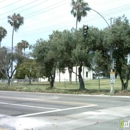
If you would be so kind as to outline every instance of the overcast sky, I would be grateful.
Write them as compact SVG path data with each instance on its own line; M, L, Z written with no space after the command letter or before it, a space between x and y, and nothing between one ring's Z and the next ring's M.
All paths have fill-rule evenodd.
M11 42L12 28L7 21L7 16L11 15L14 13L19 14L24 17L24 23L14 35L14 46L19 42L22 40L25 40L29 42L29 44L35 44L37 40L41 38L45 40L47 40L49 35L51 34L53 30L58 30L63 31L61 30L67 29L71 30L72 27L75 28L75 18L70 14L71 6L71 0L0 0L0 26L4 27L7 30L8 34L2 41L2 46L11 47ZM84 1L88 2L89 6L97 11L104 16L104 17L110 24L110 19L111 17L115 18L124 14L130 20L129 14L130 10L130 0L86 0ZM107 27L107 25L103 19L96 13L93 11L88 12L88 13L87 17L83 18L81 22L78 24L78 28L83 26L84 25L93 26L102 29L106 27Z

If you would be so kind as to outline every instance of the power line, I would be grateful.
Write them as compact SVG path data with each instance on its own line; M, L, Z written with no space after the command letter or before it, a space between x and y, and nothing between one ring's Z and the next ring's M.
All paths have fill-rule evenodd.
M32 17L32 16L38 15L40 14L49 11L60 6L64 5L69 3L66 2L64 3L64 0L63 3L62 2L61 3L58 2L58 3L55 4L46 9L46 10L40 10L36 12L36 11L34 13L32 13L26 16L26 18ZM54 6L54 7L53 7ZM53 8L52 7L53 7Z
M108 16L111 15L111 12L114 12L112 10L108 12L108 14L104 16ZM56 26L56 27L59 26L59 24L58 25L53 25L53 26L46 27L48 28L50 27L51 28L53 27ZM95 16L93 15L94 18L93 19L87 20L87 21L95 20ZM114 14L116 12L117 13L117 11L119 12L119 10L115 10ZM44 31L44 33L47 32L48 30ZM82 22L86 21L86 20L83 20ZM127 9L129 9L130 7L128 8ZM122 9L120 11L122 11ZM68 23L70 23L69 21ZM45 28L43 28L45 30ZM33 30L36 31L36 30ZM25 32L22 32L25 33ZM53 30L51 29L51 30ZM36 34L36 32L35 33ZM30 36L32 35L32 34ZM117 9L117 8L116 8ZM126 9L125 9L126 10ZM98 15L97 16L98 16ZM97 18L97 17L96 18ZM98 17L99 18L99 17ZM64 24L64 23L63 23ZM50 31L50 30L49 30ZM40 32L41 33L41 32ZM21 34L21 33L20 33Z
M27 4L20 7L21 8L22 8L31 4L37 1L38 0L36 0L32 1L32 2ZM16 9L14 9L9 11L1 14L0 15L4 15L12 11L14 11L18 9L20 8L14 8ZM5 17L4 16L4 18L5 18ZM2 19L3 19L3 18L2 17ZM0 20L1 20L1 19L0 18Z
M0 1L0 3L2 3L6 1L4 0L2 1Z
M1 9L2 9L9 6L19 2L20 1L22 0L18 0L18 1L12 3L6 6L0 8Z
M43 30L55 27L58 27L60 25L65 25L67 23L67 24L72 22L72 19L71 21L67 21L66 23L60 23L59 25L59 23L55 25L44 27L41 29L41 26L40 29L36 29L24 32L19 33L21 34L34 31L34 32ZM93 15L89 17L86 18L88 18L87 21L95 20L96 19L100 18L100 15L99 17L96 13L96 15ZM111 15L111 11L107 12L109 13L104 13L104 16L108 16ZM122 11L122 9L120 10L116 10L114 11L116 12L112 11L113 13L117 13L121 11ZM85 22L87 20L82 20L82 22ZM129 10L130 8L130 7L128 8ZM125 10L126 10L126 9L125 8Z
M28 10L40 5L46 2L48 0L44 0L46 1L43 1L37 4L30 7L31 8L27 8L25 9L20 11L21 13ZM45 11L40 10L38 11L36 11L27 15L28 17L29 15L42 11L43 12ZM45 9L47 9L57 4L59 4L59 2L51 6L47 6L49 7ZM1 20L7 18L5 17L4 17L0 19ZM65 1L61 1L60 3L64 2ZM37 14L36 13L36 15L37 15ZM33 14L33 16L34 16L34 15ZM25 17L26 17L26 16L25 15ZM32 16L31 15L31 17L32 17Z
M48 30L49 29L45 30L45 28L49 28L49 27L45 27L45 28L43 28L43 30L40 31L41 31L36 33L35 31L34 34L29 34L27 35L27 34L24 37L32 36L32 35L37 35L38 34L49 32L54 30L62 29L62 28L70 27L70 24L68 25L68 23L71 23L72 21L70 21L65 23L62 23L60 25L65 25L64 27L61 27L61 28L56 28L54 29L54 26L50 26L50 28L53 28L53 30L51 29ZM96 18L94 15L93 19L89 19L87 21L91 21L96 19L99 19L100 17L98 17L98 14ZM86 22L86 20L83 20L82 22ZM55 27L59 26L59 24L58 25L55 25ZM21 36L18 36L17 38L21 37ZM25 34L26 32L23 32ZM109 16L109 15L106 15ZM110 14L111 15L111 14ZM67 24L67 25L66 24ZM21 33L20 33L21 34ZM18 34L19 35L19 34Z
M118 7L110 10L108 10L105 12L101 12L101 14L105 16L109 15L109 12L111 14L112 13L113 14L117 12L118 11L119 13L119 9L121 11L126 10L130 8L129 5L125 5L125 6ZM56 8L58 6L53 7ZM31 15L30 17L32 17ZM46 11L47 11L47 10L46 9ZM98 15L98 17L99 17L99 16ZM47 21L48 21L48 20L47 19ZM4 22L4 24L5 24L5 23Z
M40 5L46 1L47 0L43 1L42 2L35 5L29 8L22 10L20 11L23 12L29 9L37 6ZM19 9L19 8L17 8L16 9L9 11L9 12ZM21 8L27 6L25 5L21 7L19 7ZM3 18L0 19L1 20L7 18L5 17ZM30 4L34 3L32 2L30 3L28 4ZM9 13L7 12L3 14ZM36 1L38 0L34 0Z
M49 9L45 9L47 10L40 10L36 12L36 11L32 13L27 15L28 16L24 16L27 18L37 15L38 15L49 10ZM57 7L59 6L57 6L55 7L50 9L51 10ZM31 8L29 8L25 9L27 10ZM38 4L34 6L40 5ZM5 24L4 22L2 25ZM33 7L35 6L30 7L32 8ZM41 13L36 13L39 12ZM4 18L0 19L1 20ZM24 9L23 11L25 11ZM63 2L63 1L62 0L62 2ZM43 2L42 1L42 3L43 3ZM40 4L41 4L41 3L40 2ZM55 3L55 5L56 5L56 4ZM53 4L53 6L54 6L54 5ZM51 7L51 6L50 5L50 7Z

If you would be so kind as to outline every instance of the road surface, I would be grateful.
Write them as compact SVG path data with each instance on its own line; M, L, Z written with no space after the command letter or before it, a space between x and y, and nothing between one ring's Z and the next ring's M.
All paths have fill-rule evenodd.
M120 130L120 125L123 118L127 123L130 119L130 97L122 97L99 95L100 96L88 95L84 95L54 94L36 93L22 92L18 92L0 91L0 130ZM123 129L127 129L129 128L125 128Z

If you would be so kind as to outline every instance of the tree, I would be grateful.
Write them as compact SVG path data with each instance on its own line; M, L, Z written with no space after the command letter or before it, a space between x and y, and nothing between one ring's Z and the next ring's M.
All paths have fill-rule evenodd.
M19 66L23 61L23 56L20 56L22 55L16 52L13 53L8 50L7 48L3 47L4 48L0 48L0 72L5 76L8 80L8 85L11 86L11 80L13 76L13 75L18 68ZM15 66L13 70L11 72L10 69L11 71L12 62L15 62ZM6 72L4 73L1 72Z
M2 78L3 77L7 78L5 70L5 65L4 67L6 60L7 48L3 47L1 48L0 49L0 77Z
M15 14L15 12L12 16L8 16L8 23L13 27L12 34L12 54L13 52L13 44L14 30L15 32L18 31L19 27L24 23L24 18L19 14ZM11 74L13 70L13 63L12 61L11 70Z
M4 28L0 26L0 49L1 47L1 42L3 38L7 35L7 32L5 28L4 30Z
M93 55L93 59L92 62L94 71L96 71L101 72L101 71L105 73L105 76L108 76L110 72L107 70L110 70L110 58L109 53L110 49L109 45L106 44L106 42L104 42L104 40L106 37L106 33L107 29L101 30L100 30L97 28L93 27L89 27L88 34L88 38L87 38L85 43L88 45L90 50ZM100 70L97 70L98 69Z
M105 40L106 46L111 46L113 50L113 57L116 61L116 69L115 67L116 74L118 74L120 78L122 86L121 85L121 90L126 91L128 87L128 82L130 78L130 66L127 62L126 58L127 56L130 52L130 27L128 19L124 16L120 17L119 17L114 20L114 24L112 25L111 29L109 29L106 33L106 38L103 40Z
M17 44L17 49L21 51L23 50L23 53L25 57L25 49L29 47L29 43L27 41L23 40Z
M28 59L28 61L24 62L21 64L20 65L16 72L15 77L18 79L24 79L26 75L29 80L29 84L31 84L31 80L34 78L37 78L37 74L39 67L38 69L36 61L32 59Z
M71 13L75 18L76 16L76 29L77 31L78 22L80 22L82 17L85 17L87 15L87 11L91 10L90 9L89 7L88 9L88 3L86 2L83 1L85 0L75 0L77 1L73 0L71 2L72 8ZM76 74L77 72L77 63L76 65ZM77 75L76 77L76 85L77 83Z
M71 13L75 18L76 16L76 29L77 31L78 22L80 22L82 17L85 17L87 15L87 11L91 10L88 8L88 3L86 2L83 1L85 0L75 0L77 1L73 0L71 2L72 8Z
M42 66L41 70L42 76L44 76L48 77L50 84L50 88L53 88L54 86L55 76L55 72L56 68L57 60L56 61L57 58L52 52L50 47L52 47L51 43L49 41L45 41L41 39L39 39L34 47L33 51L33 55L39 65Z
M17 32L20 26L24 23L24 18L19 14L15 14L15 12L12 16L8 16L8 23L13 27L12 34L12 53L13 51L13 43L14 31Z
M90 49L88 45L89 44L84 43L84 39L82 35L82 29L77 30L75 33L77 34L75 34L77 37L77 45L75 49L73 49L72 56L73 59L78 66L78 73L76 74L78 77L80 86L79 87L80 90L84 90L85 88L85 87L82 75L81 74L83 66L85 66L89 68L91 68L92 55L91 54Z
M53 53L57 58L57 68L59 71L60 72L64 72L66 67L67 69L68 67L69 75L69 80L71 84L72 82L71 76L72 74L74 62L73 64L72 53L72 52L75 47L75 44L73 40L73 33L67 30L63 30L65 31L60 32L62 31L55 31L50 35L50 39L51 45L52 45L51 50Z

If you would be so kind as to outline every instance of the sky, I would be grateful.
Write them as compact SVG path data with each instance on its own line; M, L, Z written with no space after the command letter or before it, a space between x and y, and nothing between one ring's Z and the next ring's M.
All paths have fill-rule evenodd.
M0 26L4 27L7 31L7 35L1 42L2 46L7 46L5 47L11 48L11 44L12 28L8 22L7 16L10 16L14 14L14 13L19 14L23 17L24 17L24 23L14 35L14 45L15 47L19 41L24 40L28 41L30 45L34 45L38 39L43 38L41 39L48 40L50 33L51 35L54 30L57 30L62 31L66 29L70 30L75 27L76 20L70 12L72 7L71 6L71 0L0 0ZM83 0L88 3L89 7L97 11L106 19L109 24L110 22L110 18L116 18L120 16L125 15L130 21L129 11L130 13L130 0ZM82 18L81 22L77 24L79 29L80 28L84 25L92 26L96 27L100 29L103 29L108 26L101 16L92 10L90 11L89 11L86 17Z

